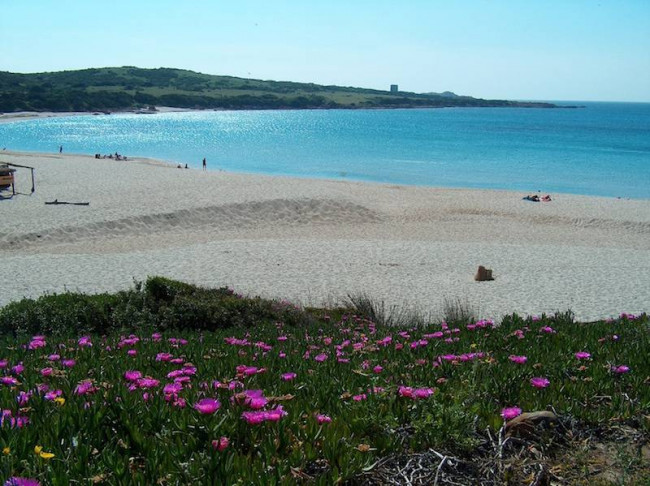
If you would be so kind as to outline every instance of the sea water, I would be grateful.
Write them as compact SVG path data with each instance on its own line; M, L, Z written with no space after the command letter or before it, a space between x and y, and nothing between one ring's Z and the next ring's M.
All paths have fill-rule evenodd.
M9 150L55 152L62 145L66 153L107 154L117 152L124 155L153 157L199 169L205 156L208 170L214 170L444 187L486 188L549 193L557 192L631 198L650 198L650 103L575 103L585 107L574 109L477 108L366 110L204 111L140 115L132 114L90 115L28 120L0 124L0 146Z

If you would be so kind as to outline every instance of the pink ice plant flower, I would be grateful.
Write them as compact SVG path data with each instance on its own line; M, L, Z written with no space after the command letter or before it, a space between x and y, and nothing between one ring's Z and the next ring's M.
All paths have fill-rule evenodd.
M98 389L92 385L94 384L89 380L84 380L76 385L74 393L77 395L83 395L93 393Z
M12 386L17 385L19 384L18 380L14 377L6 376L2 376L4 377L0 377L0 383L1 383L8 386Z
M510 361L519 364L523 364L527 362L527 358L526 356L510 355L509 358Z
M36 479L23 477L19 477L13 476L6 480L3 486L40 486L41 483Z
M65 359L61 361L61 365L65 367L70 368L74 367L76 364L76 360L72 359Z
M221 405L219 401L215 399L209 398L203 398L197 402L193 407L202 414L210 414L215 413L219 409Z
M28 347L29 350L33 350L41 348L46 346L46 342L43 336L35 336L29 344Z
M241 416L248 424L252 425L256 425L261 423L265 421L271 421L275 422L279 421L282 417L287 415L287 413L280 404L274 409L266 411L251 411L243 412Z
M505 420L510 420L522 414L522 409L518 407L508 407L503 409L502 408L501 415Z
M281 379L284 381L289 381L294 380L297 376L297 374L293 372L289 372L281 375Z
M81 347L92 347L93 345L90 336L82 336L78 341L78 345Z
M331 423L332 420L330 416L322 414L317 414L316 417L317 423L320 425L327 423Z
M138 380L143 376L141 372L136 370L129 370L124 373L125 380L129 381L134 382Z
M160 381L156 379L149 377L145 377L137 380L137 384L139 388L143 389L147 389L157 387L160 383Z
M548 387L550 385L550 381L547 378L543 377L535 377L531 378L530 382L532 386L539 389Z
M244 400L244 404L252 409L257 410L261 409L267 405L268 401L263 394L263 390L246 390L242 393L245 395Z
M590 353L584 351L580 351L575 353L575 358L578 359L590 359L591 355Z
M416 388L401 386L398 389L399 396L407 398L418 399L427 398L435 393L432 388Z
M618 374L622 374L626 373L630 371L630 368L626 365L621 365L617 366L612 366L611 369L613 373Z
M212 445L213 449L219 451L217 452L221 452L223 451L228 447L230 442L228 438L224 436L223 436L218 439L219 440L216 439L212 441Z

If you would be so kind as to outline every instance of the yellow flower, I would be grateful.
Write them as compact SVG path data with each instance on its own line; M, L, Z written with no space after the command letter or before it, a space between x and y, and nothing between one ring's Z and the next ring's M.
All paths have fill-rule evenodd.
M44 452L39 453L40 457L46 460L48 460L56 456L52 453Z
M65 398L61 397L58 397L54 399L54 403L55 401L58 405L62 405L61 406L65 404Z
M4 455L9 455L10 453L10 448L8 447L4 447L2 452L3 452Z
M36 447L35 445L34 451L37 455L40 454L43 448L42 446L37 445Z

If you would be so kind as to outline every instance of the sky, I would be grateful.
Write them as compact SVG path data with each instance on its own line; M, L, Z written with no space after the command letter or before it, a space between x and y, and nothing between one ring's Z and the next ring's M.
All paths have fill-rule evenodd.
M650 101L650 0L301 0L0 0L0 70L20 73L41 72L113 66L166 67L187 69L204 73L252 78L383 89L397 83L404 92L448 92L492 99L579 101Z

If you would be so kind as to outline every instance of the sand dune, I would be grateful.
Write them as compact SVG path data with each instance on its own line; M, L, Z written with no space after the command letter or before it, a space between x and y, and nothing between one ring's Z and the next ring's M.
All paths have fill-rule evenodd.
M485 317L497 318L506 313L534 314L572 309L580 319L594 319L626 312L649 311L650 303L650 201L553 194L552 203L522 202L522 193L416 187L183 170L153 160L137 159L128 162L101 160L79 155L2 153L2 160L36 167L36 193L0 200L0 259L4 273L0 283L0 306L22 297L69 290L92 292L120 290L156 273L208 286L230 286L241 292L281 298L312 305L344 299L347 294L364 292L390 305L410 305L439 316L446 298L461 298ZM472 277L478 265L491 267L497 280L477 284ZM44 201L90 202L88 206L45 206ZM24 170L19 176L19 190L24 193L30 185Z
M275 226L294 227L308 225L339 224L356 224L379 221L380 217L377 213L356 204L331 200L309 199L273 199L271 200L219 205L209 207L178 210L104 221L73 225L22 234L7 234L0 236L0 251L17 250L36 246L47 247L53 245L69 243L79 243L85 240L102 240L114 238L122 238L134 235L140 236L175 231L188 232L211 229L217 231Z

